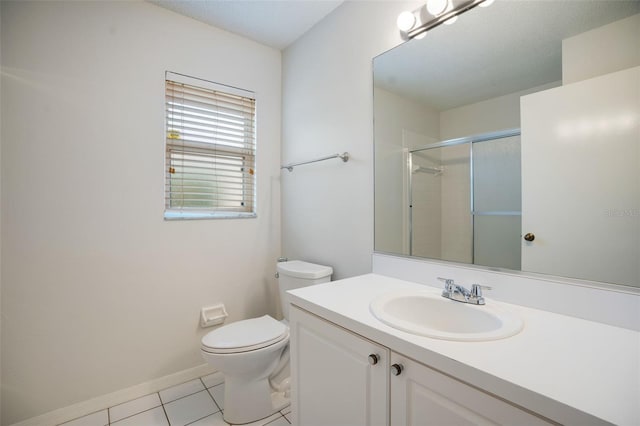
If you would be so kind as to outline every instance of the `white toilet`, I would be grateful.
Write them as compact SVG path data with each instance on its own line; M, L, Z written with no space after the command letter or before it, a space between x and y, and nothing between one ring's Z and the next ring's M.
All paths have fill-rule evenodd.
M288 261L277 264L280 298L284 319L280 322L268 315L256 318L239 321L216 329L203 337L201 349L203 357L208 363L225 376L224 411L223 415L226 422L234 424L245 424L264 418L289 405L289 380L285 377L277 383L272 382L275 376L281 377L283 372L288 372L289 353L288 300L287 290L330 281L333 268L300 261Z

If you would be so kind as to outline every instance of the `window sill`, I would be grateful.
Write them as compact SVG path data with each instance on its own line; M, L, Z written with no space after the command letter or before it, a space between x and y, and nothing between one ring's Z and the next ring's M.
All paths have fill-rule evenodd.
M251 212L252 213L236 212L199 212L177 211L164 211L164 221L185 220L222 219L247 219L256 218L258 214Z

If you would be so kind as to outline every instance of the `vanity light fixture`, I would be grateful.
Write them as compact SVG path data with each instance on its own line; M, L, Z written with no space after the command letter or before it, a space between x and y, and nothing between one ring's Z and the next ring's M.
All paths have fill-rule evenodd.
M454 23L459 15L477 6L481 6L485 7L491 4L495 0L427 0L425 4L412 12L405 11L398 16L397 25L404 40L409 40L415 38L421 38L425 36L425 32L443 23L448 24Z

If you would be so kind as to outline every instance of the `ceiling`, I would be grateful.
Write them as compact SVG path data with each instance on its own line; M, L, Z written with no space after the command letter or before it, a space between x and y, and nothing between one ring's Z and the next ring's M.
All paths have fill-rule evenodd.
M441 111L560 81L562 77L562 40L589 30L640 12L640 1L608 0L573 1L543 0L538 1L498 0L491 7L474 9L464 14L454 25L442 25L427 32L424 38L403 44L379 56L374 59L374 76L376 86L420 102Z
M286 48L342 3L344 0L148 0L149 2L213 26L226 30L280 50Z

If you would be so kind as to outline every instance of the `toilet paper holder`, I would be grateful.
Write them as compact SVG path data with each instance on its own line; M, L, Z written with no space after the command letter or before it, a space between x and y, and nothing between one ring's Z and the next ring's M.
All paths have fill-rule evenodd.
M204 307L201 309L200 322L201 327L209 327L217 325L224 323L228 314L226 311L224 304L220 303L209 307Z

